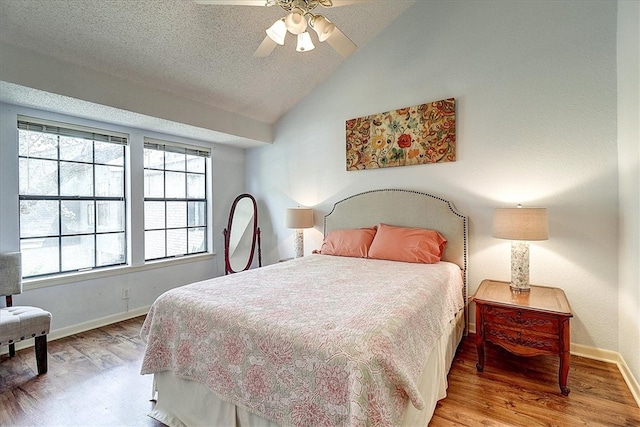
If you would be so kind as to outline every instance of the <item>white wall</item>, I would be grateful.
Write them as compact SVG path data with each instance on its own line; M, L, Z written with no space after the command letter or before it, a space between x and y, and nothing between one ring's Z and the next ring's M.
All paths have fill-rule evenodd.
M224 273L224 251L222 231L227 224L228 212L235 197L244 190L245 153L242 149L160 134L152 131L122 127L6 104L0 104L0 251L19 251L17 114L129 133L130 138L129 151L131 164L138 163L138 167L132 169L130 179L132 183L128 209L134 221L128 231L136 237L128 243L131 254L130 262L134 265L119 270L119 274L111 275L93 272L80 277L54 280L53 286L47 286L46 281L25 281L25 292L14 297L14 305L34 305L44 308L52 313L52 331L72 331L85 325L92 326L105 319L113 321L126 317L128 312L141 314L162 292L178 286L216 276ZM143 200L142 146L143 136L212 147L212 165L209 185L212 192L212 247L218 255L196 256L144 265L143 246L143 226L142 222ZM130 290L130 300L122 300L122 289L126 285Z
M640 2L618 1L618 147L620 211L619 234L619 261L620 270L619 284L619 332L620 352L636 379L640 379Z
M618 197L616 103L616 2L599 1L525 2L483 1L418 1L368 45L358 50L336 73L276 124L274 145L247 151L247 188L264 202L263 219L271 227L263 238L265 257L269 263L293 254L293 231L281 227L284 208L298 204L316 207L316 228L305 232L306 253L321 245L322 218L337 200L365 190L383 188L408 188L447 197L470 218L470 293L474 292L483 278L509 280L510 243L491 237L492 208L522 204L549 208L550 240L531 244L531 283L564 288L574 312L571 328L573 343L615 351L619 350L617 238ZM450 97L457 98L457 162L352 172L345 172L345 123L347 119Z

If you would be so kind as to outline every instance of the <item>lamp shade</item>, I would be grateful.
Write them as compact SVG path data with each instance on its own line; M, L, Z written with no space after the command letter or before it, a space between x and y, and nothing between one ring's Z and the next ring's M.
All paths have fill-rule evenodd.
M318 36L320 42L327 40L334 30L336 26L328 20L322 15L315 15L311 21L312 27L316 32Z
M308 32L302 32L304 33L298 34L298 35L296 51L301 52L309 51L314 49L315 47Z
M545 208L527 208L519 207L517 208L495 208L493 216L493 237L503 239L533 241L545 240L549 239L547 209Z
M266 30L266 33L269 37L273 41L280 45L284 45L285 37L287 30L284 20L280 19L274 23L271 27Z
M310 208L305 208L299 207L297 208L287 208L285 215L284 226L288 228L298 229L309 228L313 227L313 210Z
M285 18L286 29L293 34L297 35L302 33L306 31L307 27L307 22L304 16L304 12L299 8L295 8L292 12L288 14Z

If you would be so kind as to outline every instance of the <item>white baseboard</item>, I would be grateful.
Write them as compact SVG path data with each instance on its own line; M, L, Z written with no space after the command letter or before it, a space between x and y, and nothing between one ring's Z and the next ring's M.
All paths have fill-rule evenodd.
M571 343L570 354L604 362L616 364L638 406L640 407L640 386L637 379L633 375L623 357L617 352L609 350L592 347L574 343ZM475 323L469 323L469 329L470 333L475 333Z
M124 312L85 322L67 327L51 331L47 336L47 340L48 342L98 328L147 314L151 306L146 306L126 312ZM34 346L34 340L32 339L21 341L15 344L16 351ZM4 346L0 350L0 354L8 354L8 346Z
M571 354L574 355L605 362L616 364L638 406L640 407L640 385L637 380L633 375L622 355L617 352L598 348L581 345L582 344L571 343Z

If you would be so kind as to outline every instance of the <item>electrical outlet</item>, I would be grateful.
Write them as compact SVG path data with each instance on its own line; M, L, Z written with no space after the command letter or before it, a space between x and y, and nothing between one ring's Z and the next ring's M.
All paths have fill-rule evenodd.
M130 288L126 287L122 289L122 299L129 299L129 289Z

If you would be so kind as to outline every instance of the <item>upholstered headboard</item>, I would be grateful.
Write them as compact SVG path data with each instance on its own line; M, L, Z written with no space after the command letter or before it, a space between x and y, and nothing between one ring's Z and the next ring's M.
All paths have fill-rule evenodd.
M468 222L467 217L457 211L451 202L440 197L415 191L394 189L369 191L351 196L335 203L333 210L324 217L324 235L333 230L364 227L368 227L381 223L398 226L426 228L436 230L448 240L442 260L458 264L463 272L465 288L464 293L466 299L466 288L468 245Z

